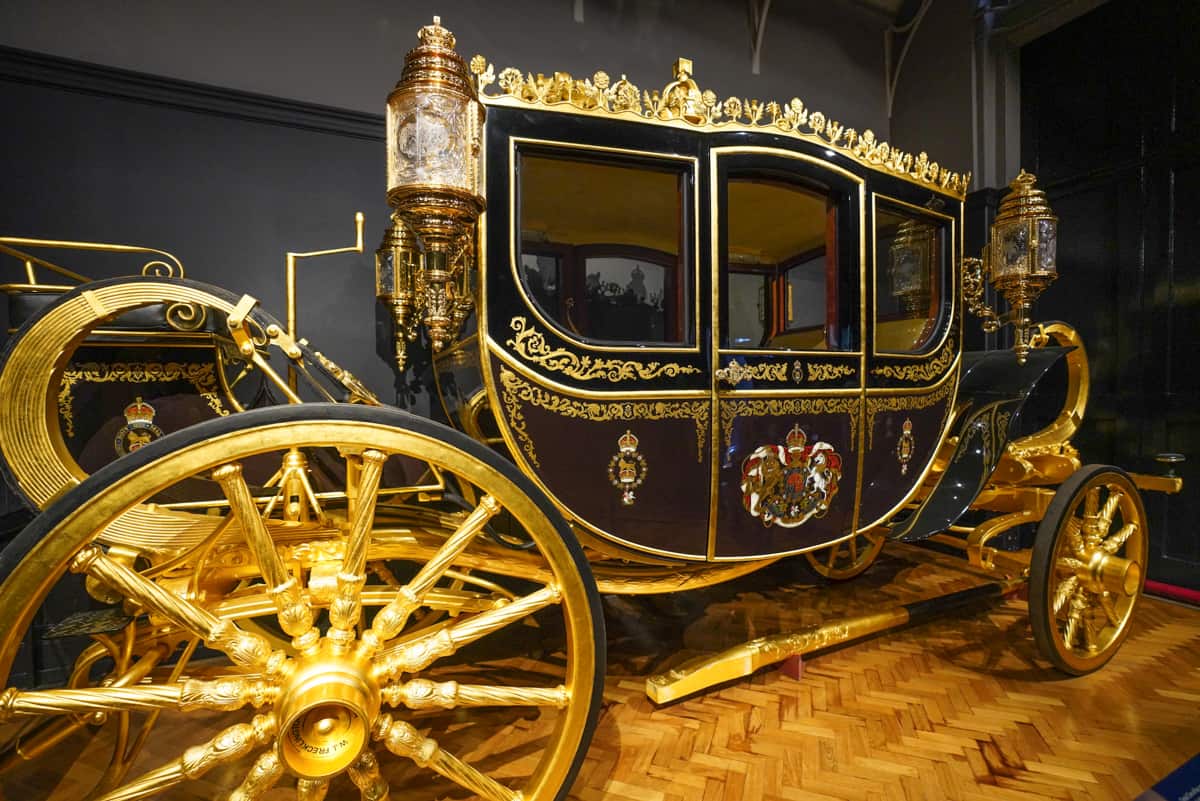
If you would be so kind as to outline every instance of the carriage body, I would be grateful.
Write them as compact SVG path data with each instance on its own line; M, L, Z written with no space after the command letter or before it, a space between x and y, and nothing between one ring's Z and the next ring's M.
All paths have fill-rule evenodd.
M515 92L488 98L482 157L487 210L478 234L480 302L477 327L435 357L438 396L448 417L469 432L496 425L514 461L547 490L584 538L626 557L694 561L756 560L823 548L885 523L915 495L949 429L960 365L962 305L955 266L962 253L962 179L898 152L841 134L832 141L818 112L758 125L612 110L606 102L531 102Z

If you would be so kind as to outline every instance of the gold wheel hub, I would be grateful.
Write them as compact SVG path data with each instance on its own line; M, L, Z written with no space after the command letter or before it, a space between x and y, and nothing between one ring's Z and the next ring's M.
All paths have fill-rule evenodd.
M366 664L354 659L330 655L322 651L317 656L299 658L297 667L281 689L278 713L280 724L278 751L281 761L297 776L309 779L321 779L341 772L356 761L368 741L372 724L378 715L380 703L379 689Z
M1139 563L1106 552L1101 548L1095 548L1090 550L1077 574L1081 582L1093 593L1098 594L1104 592L1119 593L1127 596L1135 594L1141 581L1141 569Z

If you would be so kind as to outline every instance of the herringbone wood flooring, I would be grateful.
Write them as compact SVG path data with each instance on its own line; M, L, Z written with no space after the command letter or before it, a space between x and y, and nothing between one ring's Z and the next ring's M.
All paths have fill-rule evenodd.
M1131 636L1109 666L1090 676L1067 679L1036 657L1024 601L1012 599L809 659L799 680L772 670L660 709L643 696L645 676L700 652L719 650L753 637L965 588L984 580L964 569L962 561L910 546L888 546L878 564L857 580L832 586L819 582L795 559L721 587L651 598L606 597L610 658L605 703L592 746L570 795L579 801L821 801L826 799L993 801L1032 799L1131 799L1200 749L1200 611L1146 599ZM480 712L428 721L444 745L503 780L528 768L552 717ZM75 739L58 748L50 771L6 785L8 799L74 797L71 789L93 785L108 756L103 741ZM155 766L227 725L228 719L215 714L161 722L132 775ZM394 758L384 766L396 800L427 789L442 797L462 798L464 791ZM223 799L248 770L244 759L167 793L172 799ZM551 684L558 669L553 656L505 660L505 682L534 675L536 684ZM358 799L360 794L342 777L331 785L328 799ZM263 801L295 798L287 779ZM538 629L520 628L531 644L524 646L535 654ZM464 681L481 665L454 667Z
M716 799L1003 801L1025 799L1130 799L1200 750L1200 612L1148 598L1139 610L1134 631L1111 663L1093 675L1068 679L1036 657L1024 600L1014 600L882 637L808 660L799 681L772 670L674 705L657 708L643 696L643 678L635 670L608 678L609 703L573 795L582 801ZM683 631L684 645L725 647L737 629L752 637L789 625L969 586L958 561L909 546L890 546L869 573L845 585L744 591L710 604ZM633 648L620 642L622 627L638 623L610 616L616 673L629 668Z

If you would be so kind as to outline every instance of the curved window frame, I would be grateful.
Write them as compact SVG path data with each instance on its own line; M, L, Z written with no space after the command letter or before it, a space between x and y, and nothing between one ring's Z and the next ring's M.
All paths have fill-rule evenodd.
M866 261L865 208L867 189L866 178L815 156L797 151L758 146L713 147L710 153L714 224L719 230L714 232L713 266L721 297L720 328L715 343L721 353L752 356L813 354L834 355L862 355L864 350ZM832 199L837 210L836 236L837 246L837 301L836 336L845 343L840 347L807 348L799 347L733 347L729 342L728 308L726 298L728 290L729 182L743 177L764 179L827 195ZM786 269L795 265L796 259L781 263Z
M919 205L879 192L873 192L871 196L871 216L872 268L871 281L872 305L870 319L871 328L872 354L891 359L927 359L942 348L953 327L954 311L954 299L958 289L955 270L958 236L958 220L952 216L928 207ZM928 218L936 222L940 267L937 271L937 315L928 317L928 334L920 347L908 350L883 349L879 347L879 323L903 319L897 316L880 318L880 280L886 273L886 265L889 258L888 250L881 247L878 232L878 213L881 205L891 207L899 212Z
M510 260L514 279L525 305L538 320L559 335L583 349L595 351L697 352L701 349L700 338L698 240L698 157L667 153L517 137L510 137ZM525 247L522 229L522 196L521 159L525 155L615 166L629 169L646 168L675 173L679 176L679 254L673 280L682 294L676 306L674 326L679 336L678 340L605 339L588 336L574 329L568 319L561 319L539 303L529 285L521 261ZM642 251L641 246L616 243L594 243L574 246L576 254L594 258L611 250L614 256L621 256L623 251ZM548 243L532 245L531 255L562 250Z

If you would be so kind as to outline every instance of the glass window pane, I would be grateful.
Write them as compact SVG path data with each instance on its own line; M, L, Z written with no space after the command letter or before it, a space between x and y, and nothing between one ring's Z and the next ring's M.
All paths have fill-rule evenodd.
M545 315L583 339L677 344L689 341L690 271L683 269L685 167L666 164L573 158L539 152L520 155L520 192L521 276L529 295Z
M727 257L728 278L723 307L728 326L727 347L810 350L831 348L829 333L837 328L835 299L831 293L835 291L837 268L836 208L830 191L811 182L802 184L755 177L731 177L728 181Z
M875 348L876 352L917 353L927 350L937 339L944 295L946 222L912 208L879 202L876 206Z

